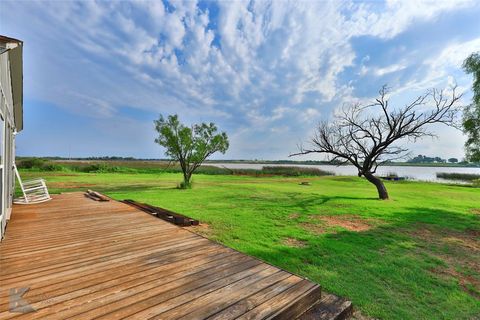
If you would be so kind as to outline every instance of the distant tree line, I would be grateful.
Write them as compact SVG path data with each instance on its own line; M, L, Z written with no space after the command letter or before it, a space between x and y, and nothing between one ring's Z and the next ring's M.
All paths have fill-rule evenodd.
M456 158L443 159L437 156L438 157L430 157L423 155L420 154L411 159L410 159L406 162L411 163L459 163L459 160Z
M47 160L73 160L84 161L82 160L89 161L171 161L171 159L155 158L137 158L133 157L111 156L100 156L78 157L71 157L51 156L39 157ZM35 158L30 156L17 156L16 158L20 160L30 158Z

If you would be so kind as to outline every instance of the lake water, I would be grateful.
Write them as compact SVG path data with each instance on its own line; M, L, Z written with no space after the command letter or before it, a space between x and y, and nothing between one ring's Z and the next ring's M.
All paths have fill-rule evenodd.
M384 166L378 168L376 175L383 176L394 173L402 177L406 177L410 179L422 181L439 182L453 182L450 180L446 180L437 178L436 175L437 172L480 174L480 168L454 167L427 167L405 166ZM264 166L293 166L318 168L322 170L329 171L341 176L357 176L357 169L351 165L339 166L329 165L325 165L277 164L245 163L210 163L207 165L210 165L232 169L260 169Z

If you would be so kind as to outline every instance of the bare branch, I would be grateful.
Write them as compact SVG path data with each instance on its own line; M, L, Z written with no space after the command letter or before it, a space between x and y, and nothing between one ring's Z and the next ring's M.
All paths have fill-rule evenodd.
M379 97L371 104L363 106L357 103L350 106L343 106L341 111L332 122L323 122L318 125L315 135L310 142L311 146L307 149L299 145L299 152L289 156L302 155L316 153L330 155L332 161L337 161L354 165L359 171L359 175L366 177L379 188L384 185L373 176L379 166L387 161L403 158L409 149L395 145L404 138L414 141L424 137L435 136L434 132L427 131L428 126L438 123L453 126L459 110L458 103L462 95L457 93L457 88L453 86L449 92L443 90L433 89L418 97L402 108L392 108L388 99L388 88L384 85L379 91Z

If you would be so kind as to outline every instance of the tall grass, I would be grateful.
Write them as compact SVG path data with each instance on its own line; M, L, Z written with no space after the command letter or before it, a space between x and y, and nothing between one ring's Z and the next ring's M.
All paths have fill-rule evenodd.
M91 173L163 173L178 173L182 172L180 166L175 163L164 162L118 161L49 161L39 158L30 158L28 159L23 159L18 162L18 167L25 170L42 171L65 171ZM316 168L301 167L293 166L265 166L260 169L232 169L208 165L202 165L196 171L197 174L222 175L273 176L271 175L286 176L317 176L334 175L333 173Z
M480 180L480 174L466 173L452 173L440 172L436 174L436 177L439 178L449 180L456 180L472 182L475 180Z
M334 175L334 173L316 168L310 167L286 166L264 166L261 170L262 173L267 174L287 176L319 176Z

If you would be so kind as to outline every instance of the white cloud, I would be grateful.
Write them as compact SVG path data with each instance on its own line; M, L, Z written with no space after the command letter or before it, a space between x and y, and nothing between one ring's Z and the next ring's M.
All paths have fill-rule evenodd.
M307 123L318 122L320 119L321 112L319 110L312 108L308 108L299 114L299 116L302 121Z
M394 64L389 66L381 68L375 68L373 71L373 73L377 76L384 76L384 75L400 71L406 68L408 66L401 64Z
M449 68L453 68L457 69L461 68L463 62L472 52L476 52L480 51L480 37L470 41L458 43L458 42L450 44L437 55L429 59L425 62L431 69L435 76L439 77L445 74Z
M392 95L399 95L408 91L416 93L433 88L445 88L450 87L454 84L457 85L457 92L468 93L470 85L468 77L466 77L462 69L463 62L471 53L480 51L480 37L466 42L457 42L451 43L441 51L423 61L414 61L420 64L417 71L412 75L408 81L402 83L393 90ZM465 99L461 102L464 104L468 103Z
M441 14L471 6L473 1L387 1L384 5L377 2L269 1L220 1L218 13L210 15L194 1L170 1L168 8L160 1L112 2L4 2L2 12L16 12L15 16L1 14L2 24L26 36L26 70L36 70L33 75L26 74L27 94L36 99L49 101L77 113L109 118L115 117L119 109L125 106L162 113L179 113L190 120L208 117L228 121L236 132L241 132L247 140L252 127L261 132L275 131L276 137L287 132L286 122L290 122L299 137L306 134L305 122L312 123L329 114L334 102L353 101L353 84L340 79L342 72L354 65L356 56L351 39L362 35L390 39L403 32L419 21L435 21ZM430 71L421 81L430 83L448 75L448 69L458 64L466 52L480 46L478 38L470 43L457 43L425 63ZM383 67L376 66L368 55L361 60L360 74L381 76L404 71L410 61L399 60ZM264 138L270 143L284 144L286 136L277 142ZM419 79L407 84L420 86ZM240 130L244 125L251 129Z
M458 10L475 4L474 0L443 1L427 0L429 1L405 0L387 0L384 6L379 2L374 1L356 4L351 24L352 29L357 30L358 34L366 34L387 39L392 38L404 31L409 27L416 22L433 20L437 18L441 13L454 10Z

